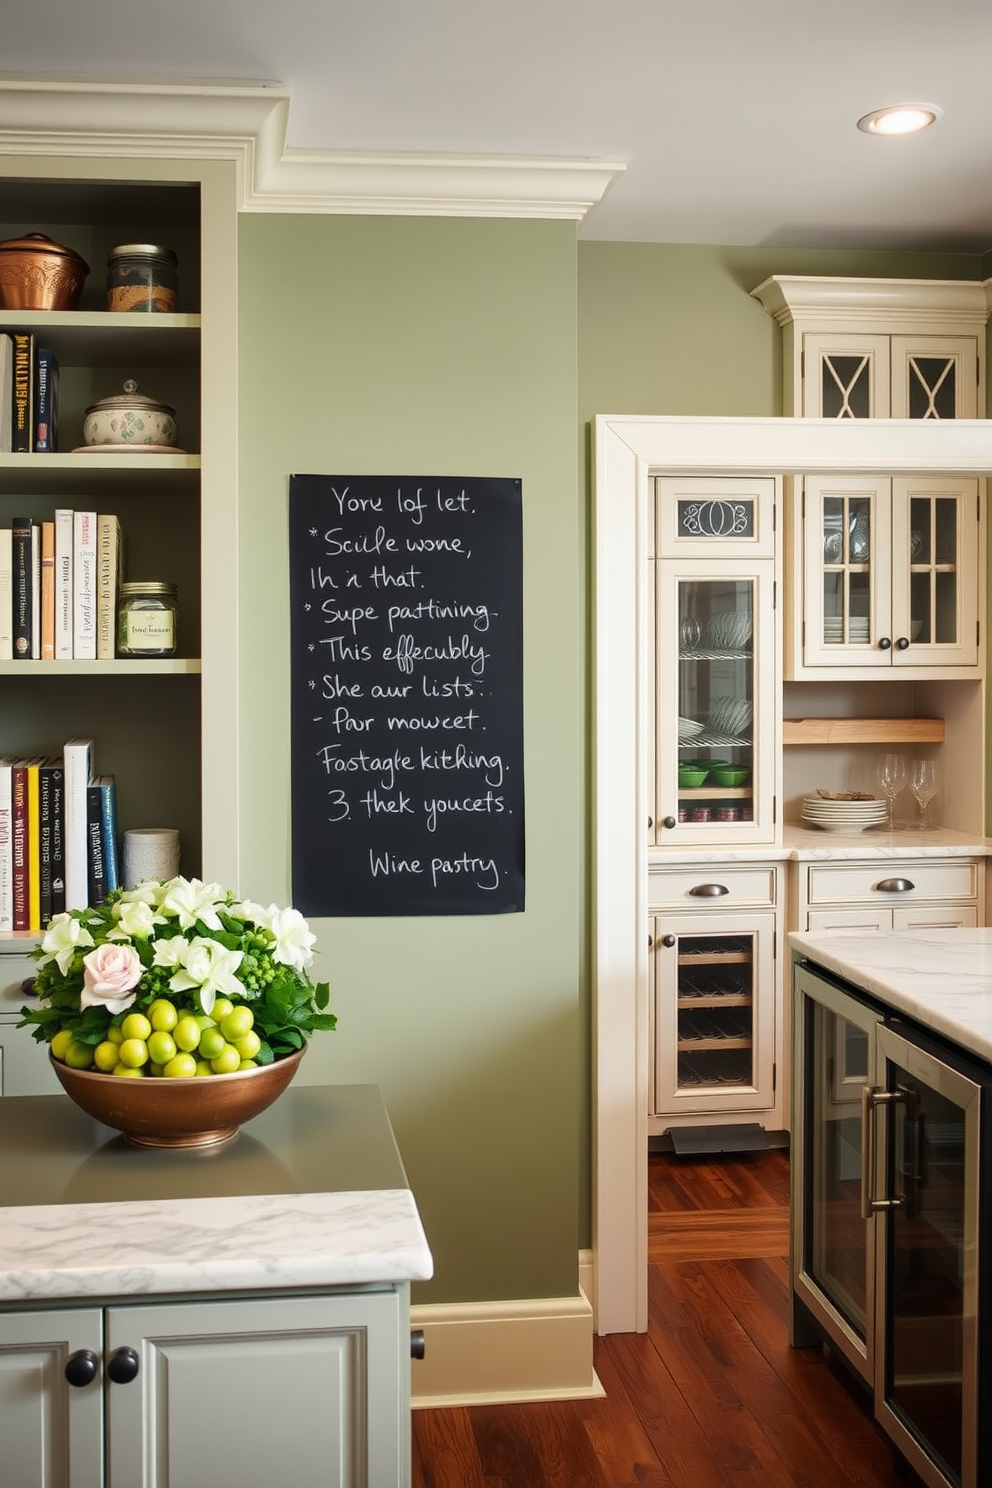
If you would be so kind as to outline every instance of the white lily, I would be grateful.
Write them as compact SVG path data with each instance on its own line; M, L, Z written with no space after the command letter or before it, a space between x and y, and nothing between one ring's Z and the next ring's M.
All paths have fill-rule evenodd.
M79 919L64 912L54 916L49 923L41 943L43 954L39 958L39 966L55 960L63 976L67 975L77 949L91 947L95 944L91 933Z
M127 938L146 940L153 934L155 925L166 923L166 917L155 912L153 904L146 900L130 900L122 899L114 905L113 914L119 925L108 932L108 939L118 940Z
M176 966L169 985L174 991L197 990L204 1012L209 1014L218 995L241 999L245 990L235 974L243 958L243 951L230 950L215 941L199 938L188 942L178 936L156 945L156 964ZM168 960L165 954L159 959L160 946L165 953L166 947L174 947Z
M273 903L267 911L268 923L267 927L276 942L272 955L274 961L290 966L299 972L312 963L313 957L312 948L318 938L310 930L307 922L299 910L291 907L280 909Z
M217 883L205 884L196 878L188 880L180 877L165 883L159 899L159 909L165 913L176 916L182 929L190 929L198 920L209 929L218 930L222 928L217 909L222 906L226 897L224 890Z

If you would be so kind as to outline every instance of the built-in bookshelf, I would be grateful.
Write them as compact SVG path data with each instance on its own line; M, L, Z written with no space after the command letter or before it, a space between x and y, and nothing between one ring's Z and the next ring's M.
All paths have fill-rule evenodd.
M235 467L236 221L228 162L92 159L49 161L0 154L2 239L39 231L80 254L91 268L77 309L53 312L0 310L0 330L26 330L55 352L60 368L59 437L55 453L0 454L0 526L21 515L41 523L60 506L116 514L126 537L126 580L170 580L178 586L179 640L175 657L0 662L0 755L57 754L69 737L84 735L95 739L95 771L116 777L119 827L174 826L180 830L183 872L237 884L237 585ZM176 409L179 451L166 453L80 452L86 408L120 391L130 377L142 393ZM166 243L179 255L179 298L176 313L117 313L106 310L107 251L132 241Z

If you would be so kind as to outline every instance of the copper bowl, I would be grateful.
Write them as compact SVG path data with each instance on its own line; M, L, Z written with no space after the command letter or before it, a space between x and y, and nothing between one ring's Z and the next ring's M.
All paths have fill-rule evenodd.
M82 1110L104 1124L122 1132L134 1144L151 1147L203 1147L225 1142L235 1136L241 1124L265 1110L290 1085L306 1048L266 1066L225 1075L182 1078L149 1077L131 1078L74 1069L50 1056L52 1067L65 1092Z
M29 233L22 238L0 241L0 308L11 310L73 310L78 303L90 266L72 249L58 244L42 233Z

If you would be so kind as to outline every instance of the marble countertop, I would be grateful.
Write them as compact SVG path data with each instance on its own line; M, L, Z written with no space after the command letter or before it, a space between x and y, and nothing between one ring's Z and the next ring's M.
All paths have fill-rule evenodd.
M992 928L963 929L840 931L816 933L794 932L788 936L792 951L843 978L897 1012L901 1012L985 1060L992 1061Z
M136 1147L82 1113L64 1095L0 1100L0 1303L57 1299L387 1284L429 1279L434 1269L431 1254L378 1091L372 1086L293 1087L222 1150L147 1151Z
M649 853L649 870L677 869L684 865L726 862L758 862L920 857L948 858L992 856L992 839L958 832L940 826L924 833L913 827L899 828L893 833L876 828L860 833L846 834L805 827L799 823L785 823L781 842L774 844L735 844L729 841L716 845L698 846L680 843L677 847L652 848Z

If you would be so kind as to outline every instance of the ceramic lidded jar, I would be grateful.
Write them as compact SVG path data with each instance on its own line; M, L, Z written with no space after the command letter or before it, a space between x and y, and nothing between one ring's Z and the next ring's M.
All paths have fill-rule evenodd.
M178 426L174 409L154 399L139 393L136 381L129 379L123 384L123 393L106 397L87 408L83 426L84 443L88 446L113 446L175 448L178 435Z

